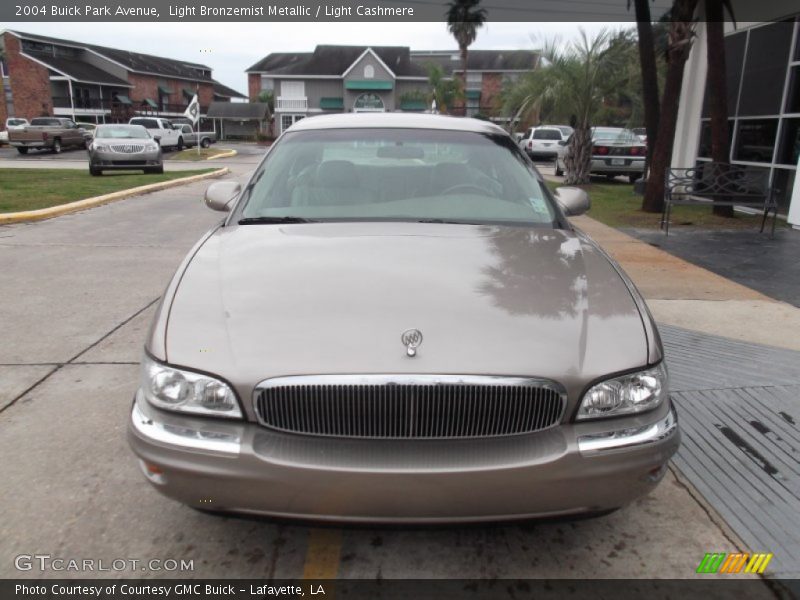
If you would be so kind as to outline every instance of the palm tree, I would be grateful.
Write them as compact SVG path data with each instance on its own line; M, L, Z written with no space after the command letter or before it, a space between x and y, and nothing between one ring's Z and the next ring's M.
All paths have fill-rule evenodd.
M723 7L732 15L732 10L729 0L705 0L706 24L707 29L708 91L711 137L711 155L713 162L725 165L730 161L730 144L728 124L728 114L726 71L723 23L724 18ZM732 218L734 215L733 206L725 206L715 205L712 210L715 215Z
M461 56L464 82L466 82L467 68L468 48L476 39L478 29L483 26L487 18L487 11L480 6L480 0L452 0L448 5L448 10L446 14L448 31L453 35L458 44Z
M633 2L637 22L638 44L642 83L642 92L645 128L647 135L647 149L648 161L652 154L657 137L660 115L660 104L658 80L658 71L655 48L655 44L648 0L628 0L628 9Z
M535 110L548 107L552 110L551 115L565 117L574 122L574 132L570 139L564 162L566 168L565 183L569 185L588 183L592 144L590 129L603 105L605 98L618 90L627 74L621 66L625 58L619 50L622 45L610 43L615 39L610 30L604 29L591 39L581 29L579 39L562 46L555 39L546 42L541 53L543 66L522 76L519 80L504 91L504 109L510 113L517 112L514 119L528 115Z
M447 114L455 102L464 98L463 87L460 81L456 78L447 78L445 73L442 67L431 62L428 66L428 83L431 89L430 100L435 100L437 112Z
M694 35L693 22L694 13L698 0L675 0L670 15L667 54L667 70L661 103L659 127L657 137L649 163L650 171L641 209L646 212L662 212L664 204L665 182L666 172L671 159L685 64L690 52Z

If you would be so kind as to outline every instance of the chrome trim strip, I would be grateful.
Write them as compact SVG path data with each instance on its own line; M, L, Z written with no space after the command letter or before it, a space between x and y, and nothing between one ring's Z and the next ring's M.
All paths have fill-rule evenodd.
M667 415L662 419L652 424L641 427L624 429L596 434L580 436L577 441L580 454L585 455L595 455L614 450L631 448L655 443L670 437L677 432L678 424L675 410L672 405Z
M561 405L559 413L553 424L535 431L544 431L560 425L567 407L567 394L565 388L557 382L543 378L515 376L469 375L445 374L337 374L335 375L309 375L276 377L264 380L255 386L252 396L253 411L260 425L273 430L294 433L298 432L278 428L264 419L258 407L259 396L262 390L273 388L292 388L302 386L330 385L373 386L414 385L455 385L496 387L513 386L519 387L524 386L550 390L559 396ZM496 435L490 437L501 437L505 435L520 435L513 433ZM452 439L467 439L471 436L460 436ZM382 437L374 438L360 438L362 439L388 439ZM426 439L451 439L431 437Z
M137 400L133 405L131 416L132 424L137 433L148 440L195 450L209 451L239 455L241 447L241 436L225 433L210 431L205 431L184 426L177 426L162 422L156 421L143 413Z

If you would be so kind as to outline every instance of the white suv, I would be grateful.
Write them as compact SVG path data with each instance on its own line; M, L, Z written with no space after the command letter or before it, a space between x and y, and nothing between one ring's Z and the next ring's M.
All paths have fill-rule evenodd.
M567 138L560 128L544 126L542 127L530 128L526 133L525 137L519 142L520 147L532 158L541 158L554 159L563 156Z

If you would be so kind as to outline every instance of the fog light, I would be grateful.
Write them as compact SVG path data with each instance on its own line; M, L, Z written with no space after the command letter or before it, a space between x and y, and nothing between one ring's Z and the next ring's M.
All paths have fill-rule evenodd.
M150 481L156 484L162 485L166 483L166 476L160 467L146 462L140 459L139 463L143 473Z

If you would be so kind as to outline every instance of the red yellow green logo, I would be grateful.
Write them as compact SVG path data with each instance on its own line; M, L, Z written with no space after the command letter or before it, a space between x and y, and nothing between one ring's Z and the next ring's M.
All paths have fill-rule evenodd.
M697 573L706 574L731 574L746 573L763 574L773 556L773 553L706 553L696 571Z

